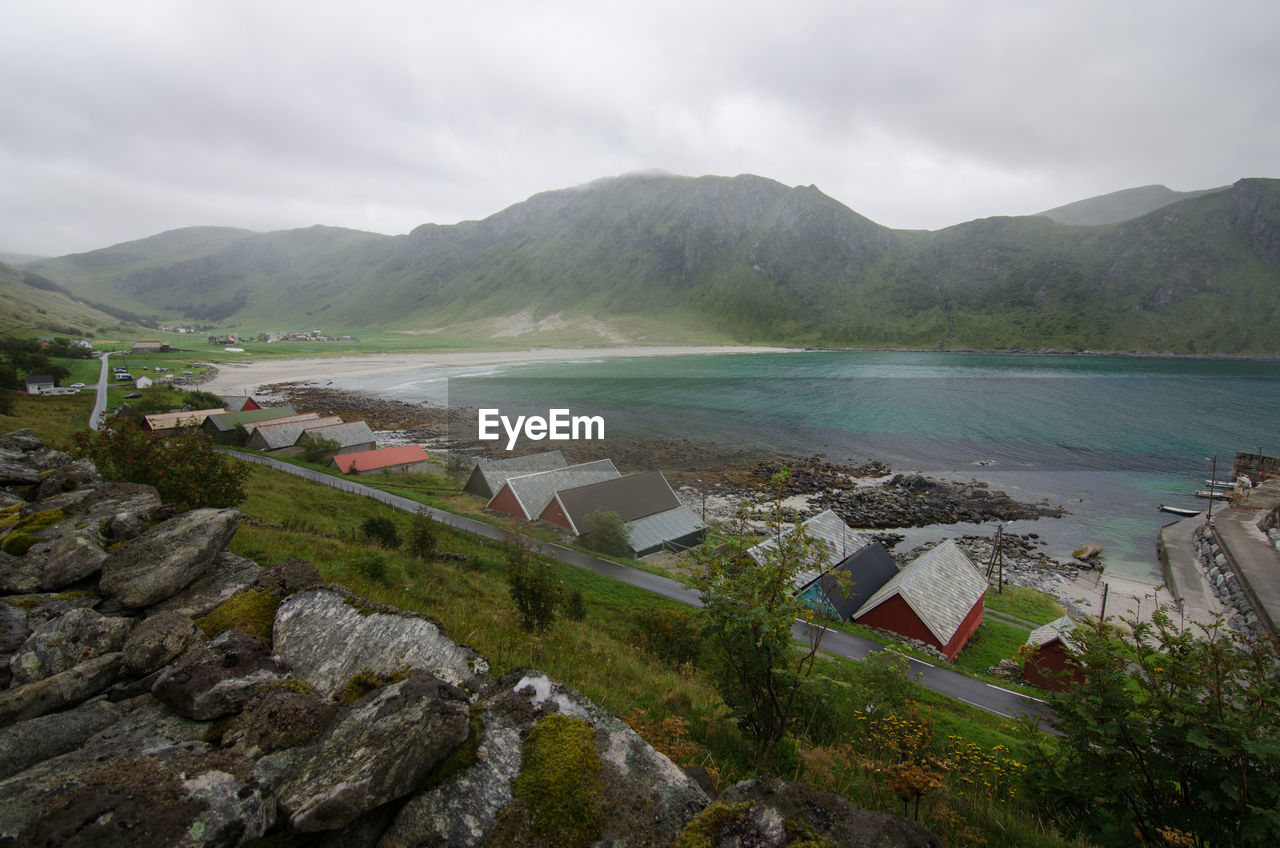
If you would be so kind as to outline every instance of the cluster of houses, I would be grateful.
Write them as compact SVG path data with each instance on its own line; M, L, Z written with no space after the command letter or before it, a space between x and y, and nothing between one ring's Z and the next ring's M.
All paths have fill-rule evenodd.
M802 522L809 539L821 542L825 559L820 568L796 574L792 589L808 605L833 618L893 632L933 647L948 659L953 661L983 620L987 579L958 545L949 539L900 568L880 542L853 531L830 509ZM777 539L769 539L747 552L755 561L764 564L778 544ZM783 535L796 532L790 527L783 530Z
M579 537L585 533L588 517L596 511L614 512L622 521L632 556L641 557L664 550L683 550L702 542L707 524L680 500L661 472L653 471L623 476L608 458L570 466L558 450L533 455L501 459L479 459L463 490L487 499L487 508L527 521L543 520Z
M345 474L364 474L383 471L413 472L428 468L428 457L419 444L378 449L373 432L364 420L345 422L338 416L324 416L316 412L298 413L290 406L262 407L251 397L223 396L224 408L162 413L144 416L143 428L158 434L173 434L196 428L219 444L240 447L265 453L283 455L299 452L312 442L322 442L326 445L331 467Z
M802 522L809 539L822 542L825 559L817 569L796 574L792 589L808 605L834 619L850 621L916 640L937 650L949 662L954 660L983 621L988 580L954 540L946 540L900 568L881 543L853 531L830 509ZM1077 647L1073 639L1076 623L1067 615L1032 631L1026 643L1023 680L1045 689L1063 690L1083 679L1072 657ZM772 538L747 551L756 562L763 564L779 542ZM783 534L794 532L794 528L785 528Z

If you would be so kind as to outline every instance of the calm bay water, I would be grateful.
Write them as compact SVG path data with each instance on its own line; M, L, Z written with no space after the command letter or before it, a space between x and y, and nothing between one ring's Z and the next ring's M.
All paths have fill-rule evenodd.
M1226 479L1235 450L1280 452L1280 362L1140 358L874 352L795 352L607 359L408 371L342 386L405 401L497 406L521 412L568 406L576 414L603 415L610 436L670 436L807 454L824 453L833 461L885 460L897 470L961 479L981 479L1021 500L1064 505L1066 518L1014 523L1012 531L1040 533L1051 554L1064 556L1083 542L1102 543L1107 570L1144 579L1159 575L1154 543L1160 526L1173 517L1158 511L1158 504L1204 507L1191 493L1210 475L1210 456L1219 457L1219 479ZM960 526L909 533L908 543L963 532L994 532L994 527Z

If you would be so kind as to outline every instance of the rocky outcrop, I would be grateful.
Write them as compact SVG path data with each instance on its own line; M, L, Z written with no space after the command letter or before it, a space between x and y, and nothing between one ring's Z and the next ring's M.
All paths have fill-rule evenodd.
M340 586L324 585L312 565L291 560L266 568L226 552L239 511L205 509L176 514L147 487L102 482L93 468L45 447L27 432L0 437L0 487L16 502L0 509L0 545L13 538L0 562L0 841L29 845L236 846L272 834L324 844L400 846L562 845L663 846L674 844L711 801L701 787L615 716L538 671L522 670L493 681L484 656L450 639L432 619L368 601ZM833 829L831 844L930 844L925 842L847 842ZM876 819L877 837L909 823L886 826ZM777 815L801 817L801 807Z
M378 605L358 597L341 586L325 586L298 593L281 604L275 616L274 639L276 651L294 670L295 674L310 683L321 695L332 696L359 671L386 674L405 668L426 670L453 685L478 689L489 669L486 661L475 650L454 643L427 617Z
M170 597L203 575L234 534L240 516L239 509L195 509L155 526L139 537L113 552L102 564L101 590L128 608L141 608L151 606Z

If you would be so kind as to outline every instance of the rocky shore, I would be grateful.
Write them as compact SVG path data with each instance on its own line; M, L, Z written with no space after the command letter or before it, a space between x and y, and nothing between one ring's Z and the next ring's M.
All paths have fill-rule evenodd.
M843 797L768 778L730 786L718 801L617 717L537 670L517 669L495 678L485 657L450 639L431 618L370 602L341 586L324 584L310 563L287 560L266 568L225 550L242 516L237 509L173 510L149 486L104 482L93 464L47 448L28 430L0 436L0 798L0 842L33 845L239 846L271 833L292 841L309 834L316 844L371 847L596 844L666 847L681 838L780 847L797 831L826 845L938 846L941 841L914 821L859 809Z

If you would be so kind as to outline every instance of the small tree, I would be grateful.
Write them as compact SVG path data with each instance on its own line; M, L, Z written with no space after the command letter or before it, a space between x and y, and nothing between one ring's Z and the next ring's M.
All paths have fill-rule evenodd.
M799 572L825 569L826 559L823 543L811 539L800 523L789 529L782 516L780 497L774 496L768 524L775 543L758 562L746 552L753 545L745 530L745 515L726 553L705 543L694 551L695 572L688 582L702 594L702 632L717 658L716 684L723 700L756 743L757 765L768 764L778 743L787 735L796 719L799 693L812 671L824 629L817 621L817 613L796 597L792 583ZM797 618L811 623L809 643L801 650L792 641L792 624ZM788 472L785 468L771 482L777 492L784 485Z
M522 628L529 632L541 633L549 629L555 620L556 609L560 602L563 592L561 584L555 577L552 564L544 557L535 556L528 544L518 537L511 535L504 544L509 588Z
M586 546L593 550L612 556L627 557L632 554L624 523L617 512L611 510L597 509L586 516L583 520L583 531L581 535Z
M303 456L306 461L314 463L322 463L331 457L340 447L336 440L322 437L308 436L303 442L301 450Z
M1133 616L1117 628L1109 619L1092 627L1078 626L1073 633L1083 682L1050 698L1062 738L1044 740L1029 772L1048 805L1070 815L1104 845L1175 844L1168 837L1186 835L1194 845L1271 846L1280 844L1280 651L1273 640L1246 638L1220 625L1179 628L1165 608L1157 608L1148 622Z
M475 463L469 456L457 451L450 451L446 466L446 476L455 483L463 483L468 477L474 467Z
M414 555L422 559L429 559L433 556L439 541L439 535L436 521L423 506L417 510L411 519L407 542L408 550Z

